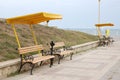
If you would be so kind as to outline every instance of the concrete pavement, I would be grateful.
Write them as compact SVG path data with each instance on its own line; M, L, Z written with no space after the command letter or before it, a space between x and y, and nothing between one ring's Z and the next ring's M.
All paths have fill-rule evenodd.
M33 75L29 75L29 71L27 72L22 73L18 75L14 76L4 79L5 80L112 80L112 76L115 74L113 72L118 69L118 65L120 62L120 41L116 41L113 45L105 47L99 47L96 49L90 50L82 53L82 56L81 54L77 54L73 56L73 60L69 60L69 58L65 58L64 60L61 60L61 64L58 65L56 62L52 68L47 67L49 66L48 65L42 66L33 70ZM115 80L117 80L116 78Z

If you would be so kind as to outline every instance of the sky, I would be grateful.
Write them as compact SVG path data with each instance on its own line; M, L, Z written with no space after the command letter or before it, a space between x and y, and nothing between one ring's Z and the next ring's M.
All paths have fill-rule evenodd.
M0 0L0 18L9 18L17 16L19 16L28 14L40 12L48 12L53 13L60 14L64 17L63 18L62 20L57 20L51 21L49 22L49 26L56 26L60 28L95 28L94 24L98 23L98 0ZM100 5L100 16L101 14L100 21L102 23L114 23L115 27L113 28L119 28L120 30L120 0L101 0Z

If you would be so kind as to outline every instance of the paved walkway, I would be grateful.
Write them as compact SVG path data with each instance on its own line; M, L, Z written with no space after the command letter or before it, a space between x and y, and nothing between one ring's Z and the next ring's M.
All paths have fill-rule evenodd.
M29 75L29 72L27 72L8 78L3 80L120 80L120 77L116 77L119 79L113 79L114 72L113 74L113 72L117 70L120 65L118 66L119 62L120 64L119 58L120 60L120 42L118 41L113 44L113 45L106 47L100 47L96 49L85 52L84 53L86 54L80 55L82 54L77 54L73 56L73 60L70 61L70 60L66 58L63 60L62 61L60 65L59 66L56 62L52 68L49 68L48 65L39 67L39 68L33 70L33 75Z

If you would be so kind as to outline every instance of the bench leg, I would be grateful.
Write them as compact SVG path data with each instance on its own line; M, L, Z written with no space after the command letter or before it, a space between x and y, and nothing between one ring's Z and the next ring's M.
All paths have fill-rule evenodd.
M64 55L62 55L61 58L62 60L64 57Z
M61 57L62 56L58 55L58 64L60 64Z
M41 61L40 66L42 65L43 61Z
M70 58L71 61L72 59L73 53L71 53Z
M22 62L18 71L19 74L22 68L26 63L23 63L22 65Z
M50 61L50 67L52 67L54 59L55 58L51 58Z
M19 70L18 71L19 74L23 66L21 63Z
M32 75L33 74L32 71L35 65L36 64L32 64L31 62L31 69L30 74Z

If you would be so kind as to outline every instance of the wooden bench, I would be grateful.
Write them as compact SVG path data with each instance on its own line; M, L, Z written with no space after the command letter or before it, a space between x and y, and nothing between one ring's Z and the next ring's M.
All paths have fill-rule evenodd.
M63 55L70 55L70 60L72 60L73 50L72 49L68 49L65 47L65 43L63 42L58 42L54 43L53 41L50 43L51 47L51 55L57 55L58 57L58 64L60 64L60 60L65 56ZM59 49L62 48L62 50Z
M33 56L31 53L38 51L38 52L42 51L42 53L44 49L42 45L37 45L28 47L18 48L18 49L20 56L21 60L20 64L20 68L18 72L20 72L23 66L28 63L29 65L30 63L31 70L31 74L32 76L32 71L36 63L42 62L40 63L44 62L42 61L50 60L50 68L53 64L54 56L50 55L44 56L40 55L42 56L38 55L40 56Z
M105 46L105 39L104 38L100 38L99 41L98 47L99 46Z
M100 38L99 41L99 46L107 46L111 44L111 43L115 41L110 37L103 36L103 38Z

